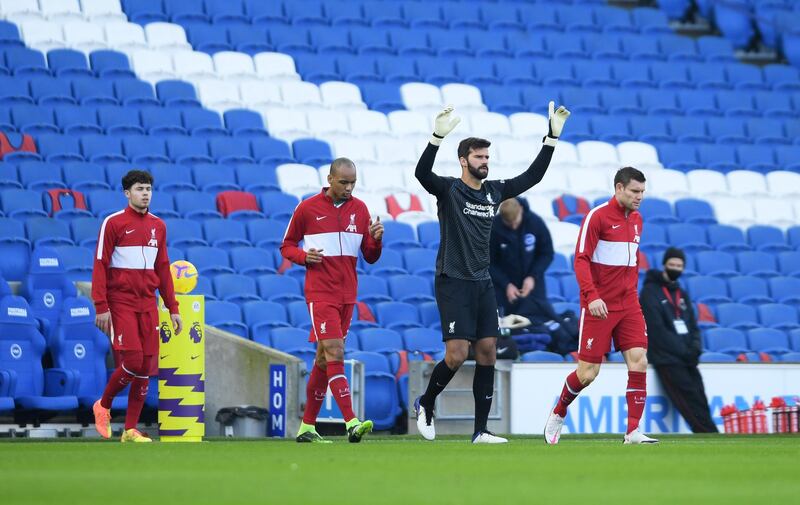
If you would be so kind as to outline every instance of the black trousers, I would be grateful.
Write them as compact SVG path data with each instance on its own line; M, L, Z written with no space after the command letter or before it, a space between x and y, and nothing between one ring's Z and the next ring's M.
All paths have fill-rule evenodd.
M696 366L676 365L660 365L654 367L668 396L686 421L694 433L716 433L718 430L711 417L701 375Z

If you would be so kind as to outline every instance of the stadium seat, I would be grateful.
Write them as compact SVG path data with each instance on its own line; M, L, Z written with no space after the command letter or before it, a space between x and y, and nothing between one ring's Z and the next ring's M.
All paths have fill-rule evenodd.
M765 280L757 277L749 276L739 276L728 279L728 283L732 299L736 302L757 305L765 303L772 303L773 299L771 297Z
M531 351L523 354L520 358L522 362L564 362L564 357L559 354L551 352L545 351Z
M724 353L730 355L735 355L749 350L744 332L736 329L726 328L711 328L706 333L705 338L707 350L713 353Z
M759 352L763 352L771 354L783 354L791 351L789 344L789 340L785 332L771 328L759 328L750 330L748 332L749 347L754 351Z
M411 328L404 331L403 335L405 344L404 349L413 352L433 353L441 351L444 347L440 332L427 328Z
M66 271L67 277L71 282L91 282L94 260L94 250L86 247L74 246L60 246L55 248L61 260Z
M800 279L789 277L774 277L769 279L770 292L773 299L780 303L790 305L800 305Z
M410 328L421 326L417 309L414 305L401 302L384 302L376 305L376 313L378 321L384 327L398 331L403 331Z
M296 280L285 275L276 275L268 274L257 277L258 291L262 299L280 303L284 303L304 300L301 289L300 283Z
M762 325L784 331L792 330L800 328L800 324L798 321L798 313L795 307L789 305L776 303L766 304L758 306L759 319Z
M711 363L732 362L736 362L736 357L732 356L731 354L727 354L719 352L703 352L699 357L699 362L704 363Z
M679 222L679 220L673 213L671 204L667 201L656 197L644 199L642 202L639 211L648 224L671 224Z
M714 216L713 210L709 204L704 200L689 198L675 200L675 213L677 217L685 222L690 223L703 225L716 224L716 219Z
M774 255L760 251L744 251L737 254L737 260L740 272L745 274L752 275L759 277L771 277L779 275L778 269Z
M208 277L212 279L220 274L233 274L234 271L230 264L230 259L226 250L214 247L197 245L198 246L185 247L186 259L194 264L198 271L201 277ZM216 292L216 285L214 291L217 297L221 296Z
M206 302L205 311L206 324L215 328L232 333L244 338L248 338L248 328L242 321L241 309L237 304L230 301L220 301L212 300Z
M746 242L745 237L741 229L733 226L725 225L715 225L707 226L706 231L708 235L710 245L715 249L727 252L734 252L751 250L751 246Z
M250 276L238 274L221 274L214 277L213 281L214 285L214 291L219 298L239 304L250 301L257 301L261 299L257 290L256 281Z
M61 368L42 369L42 359L46 345L45 340L36 328L36 324L29 306L21 296L7 296L0 300L0 339L10 352L0 354L0 369L14 373L17 380L12 394L17 408L26 411L67 412L73 411L78 408L77 389L77 378L73 372Z
M375 424L375 429L386 430L393 427L397 416L401 413L396 380L391 371L387 358L379 353L357 351L349 353L348 358L364 362L365 374L365 416L371 419Z
M694 224L681 223L668 225L668 234L670 243L674 245L690 252L707 251L711 248L706 239L705 231L700 225Z
M415 275L397 275L389 278L389 290L391 295L395 300L414 304L429 301L435 301L431 291L431 287L429 281L425 278Z
M726 280L716 277L699 275L689 278L686 282L693 300L697 302L709 304L727 303L733 301L729 295Z
M360 347L362 351L382 353L393 353L398 351L404 349L403 339L400 333L392 330L380 328L370 328L359 331L359 337Z
M716 310L717 316L717 320L721 326L736 329L742 329L746 330L755 328L759 326L756 309L751 306L739 303L724 303L717 306ZM708 350L715 350L710 345Z

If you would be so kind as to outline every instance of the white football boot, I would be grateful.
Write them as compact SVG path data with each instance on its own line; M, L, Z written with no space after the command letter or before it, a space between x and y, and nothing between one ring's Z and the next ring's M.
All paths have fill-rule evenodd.
M655 444L659 443L659 440L654 438L649 437L643 434L638 427L634 431L624 436L624 444Z
M419 432L424 439L431 441L435 439L435 428L433 416L433 412L431 412L429 416L425 408L420 403L420 397L417 397L414 403L417 427Z
M509 442L507 439L498 436L488 431L482 431L473 436L472 443L475 444L501 444Z
M551 411L546 423L544 433L545 442L548 444L557 444L559 441L561 432L564 422L564 418L552 411Z

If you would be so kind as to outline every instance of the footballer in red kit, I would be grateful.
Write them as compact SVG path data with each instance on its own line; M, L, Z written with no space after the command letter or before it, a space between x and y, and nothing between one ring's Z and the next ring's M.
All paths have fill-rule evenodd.
M175 295L167 250L166 226L162 220L149 212L152 191L153 177L147 172L133 169L122 178L124 193L129 203L126 208L106 217L100 228L92 278L92 296L96 309L96 324L111 340L118 366L109 380L102 397L93 406L96 428L102 437L111 438L110 411L112 399L130 383L129 397L124 430L121 440L125 442L149 442L150 438L135 429L148 391L149 376L158 352L158 316L155 290L158 289L170 313L175 335L180 333L182 324Z
M628 383L626 391L627 412L627 431L623 440L625 444L657 443L658 441L642 433L639 426L646 400L647 331L637 292L638 278L638 251L644 224L638 210L644 195L646 178L642 172L632 167L624 167L617 172L614 179L615 194L609 201L592 209L583 220L576 246L574 267L580 290L580 306L578 368L568 376L556 405L546 421L545 439L548 444L558 444L569 404L598 376L603 358L611 349L612 340L616 349L621 351L628 368Z

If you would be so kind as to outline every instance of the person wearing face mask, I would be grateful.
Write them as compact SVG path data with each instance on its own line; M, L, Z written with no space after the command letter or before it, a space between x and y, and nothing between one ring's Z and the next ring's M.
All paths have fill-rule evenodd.
M666 250L663 257L663 271L653 269L648 271L640 296L640 300L648 330L648 361L653 365L668 396L695 433L718 432L717 428L711 417L701 375L697 367L699 355L702 351L702 340L690 298L677 282L685 267L685 255L682 250L674 247Z

